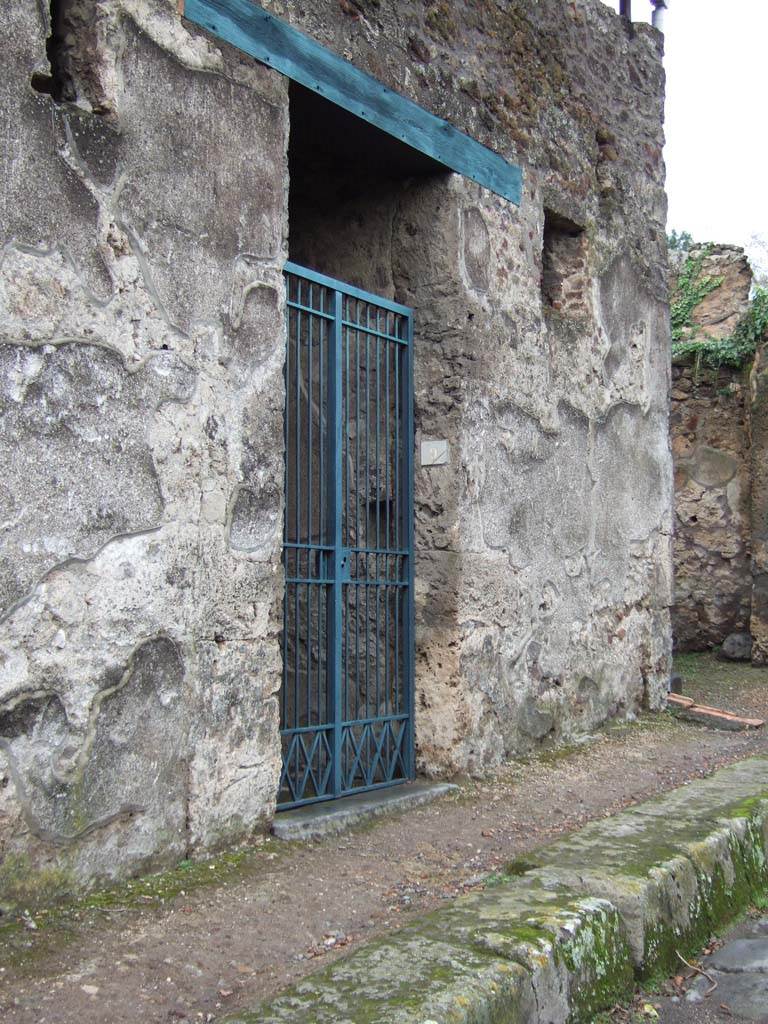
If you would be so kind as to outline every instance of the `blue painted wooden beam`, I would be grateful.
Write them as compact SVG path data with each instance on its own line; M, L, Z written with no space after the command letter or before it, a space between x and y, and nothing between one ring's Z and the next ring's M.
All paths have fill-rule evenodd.
M518 205L521 199L522 175L519 168L454 127L388 87L249 0L180 0L180 10L187 19L260 61L437 161Z

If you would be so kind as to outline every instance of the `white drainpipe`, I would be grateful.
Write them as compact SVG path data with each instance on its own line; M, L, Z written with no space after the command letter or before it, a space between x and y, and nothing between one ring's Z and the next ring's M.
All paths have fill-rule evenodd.
M653 5L652 22L653 27L662 32L664 31L664 18L669 5L669 0L652 0Z

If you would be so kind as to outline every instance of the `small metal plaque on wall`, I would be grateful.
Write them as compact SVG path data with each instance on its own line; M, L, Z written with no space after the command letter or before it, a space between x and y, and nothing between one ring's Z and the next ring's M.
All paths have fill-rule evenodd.
M421 467L439 466L448 464L449 460L449 446L447 440L424 440L421 444Z

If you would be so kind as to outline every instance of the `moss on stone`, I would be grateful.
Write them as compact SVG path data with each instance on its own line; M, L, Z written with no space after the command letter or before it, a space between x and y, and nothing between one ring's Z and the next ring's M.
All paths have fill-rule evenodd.
M521 876L541 866L541 862L537 862L531 859L521 858L516 858L506 864L504 868L505 874L512 876Z
M68 870L60 866L34 867L28 855L21 853L8 853L0 863L0 903L6 911L20 910L35 911L41 906L58 903L71 897L77 888L75 880Z

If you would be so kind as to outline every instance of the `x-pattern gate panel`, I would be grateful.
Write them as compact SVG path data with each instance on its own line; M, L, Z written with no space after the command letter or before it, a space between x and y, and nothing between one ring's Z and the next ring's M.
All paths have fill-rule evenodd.
M283 762L278 803L283 808L402 782L413 777L413 507L412 310L292 264L286 264L287 326L285 433L285 487L283 669L281 720Z

